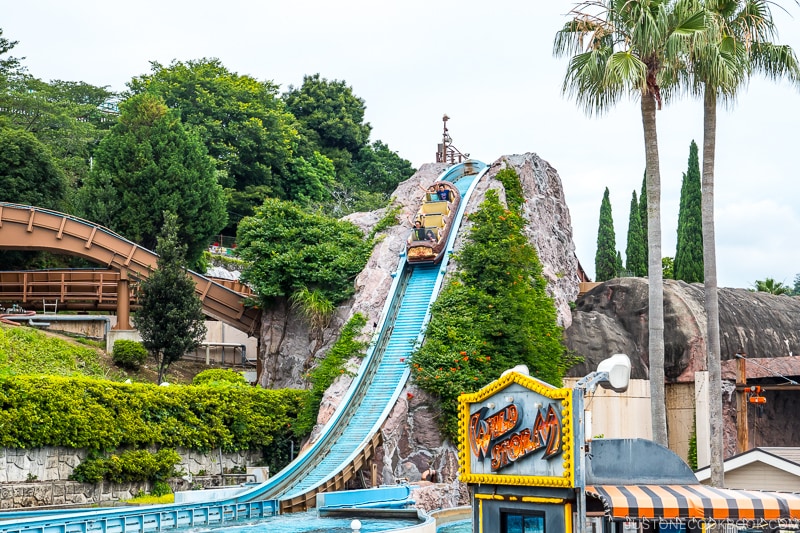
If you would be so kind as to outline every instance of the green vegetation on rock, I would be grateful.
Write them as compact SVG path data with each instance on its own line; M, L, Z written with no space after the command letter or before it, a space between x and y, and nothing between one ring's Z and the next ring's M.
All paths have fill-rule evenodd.
M469 218L474 223L462 252L456 257L460 270L445 287L433 307L424 345L412 355L410 365L415 382L423 389L441 398L440 427L449 438L455 439L457 432L457 398L460 394L473 392L498 377L505 370L520 364L527 365L532 375L556 386L560 385L565 371L573 362L562 343L562 329L557 325L555 304L545 291L546 282L535 249L528 243L523 231L525 220L514 210L505 208L500 202L496 191L489 190L480 209Z

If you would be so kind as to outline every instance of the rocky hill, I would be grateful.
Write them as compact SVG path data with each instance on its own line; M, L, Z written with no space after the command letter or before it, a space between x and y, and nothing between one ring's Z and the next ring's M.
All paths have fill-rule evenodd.
M613 353L628 353L632 360L634 378L648 378L647 279L631 278L609 281L578 299L578 265L572 235L571 219L557 171L534 153L504 156L492 163L485 177L479 182L467 208L467 214L475 211L489 189L497 189L504 199L503 185L492 177L510 165L520 175L526 200L524 209L529 239L538 251L550 293L556 304L560 324L565 327L566 345L585 361L571 370L570 375L581 376L595 369L598 362ZM288 308L275 308L263 315L261 351L266 370L262 385L272 387L305 387L302 375L323 356L348 318L358 311L368 317L364 338L369 338L378 322L411 225L410 220L421 202L421 187L427 187L447 166L442 164L428 164L396 189L393 200L403 208L398 225L387 230L384 238L376 247L364 271L356 278L356 295L338 309L329 327L319 336L310 335L307 325ZM465 499L463 488L455 481L458 462L453 444L443 441L436 427L437 402L409 383L383 428L384 443L376 459L385 484L402 477L417 482L425 470L436 469L454 504ZM723 360L742 350L751 356L769 358L800 352L800 299L774 296L737 289L721 289L719 294ZM667 381L692 381L694 371L705 368L705 318L702 286L665 280L665 341ZM762 427L766 428L772 419L783 440L769 445L800 445L800 437L779 428L782 415L794 402L786 397L769 405ZM330 388L323 401L318 422L325 424L349 386L350 378L343 376ZM384 216L385 211L352 214L348 218L367 232ZM735 415L728 394L727 413L729 432ZM470 225L467 221L455 245L459 250Z

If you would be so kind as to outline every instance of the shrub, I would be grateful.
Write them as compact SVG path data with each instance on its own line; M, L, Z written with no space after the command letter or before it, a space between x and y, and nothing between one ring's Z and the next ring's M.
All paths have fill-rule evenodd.
M172 493L172 490L169 484L163 481L155 481L150 492L151 496L159 497L167 495Z
M192 384L196 386L249 386L242 373L228 369L208 369L197 374L193 379Z
M144 346L139 342L131 340L116 340L113 347L112 358L116 365L128 369L137 370L147 361L148 353Z
M108 457L96 455L91 455L74 469L70 479L75 481L96 483L103 480L117 483L147 481L161 482L175 474L175 465L181 461L180 455L172 449L162 449L153 454L146 450L132 450ZM171 492L167 484L167 492L153 495L161 495ZM156 490L156 484L152 490ZM157 490L163 490L162 486Z
M348 359L361 355L368 344L356 338L366 324L366 319L364 315L356 312L341 330L339 338L334 344L319 364L308 374L308 378L312 385L308 398L303 408L298 415L294 433L299 436L304 435L311 431L316 422L320 404L324 393L334 380L345 372L344 366Z

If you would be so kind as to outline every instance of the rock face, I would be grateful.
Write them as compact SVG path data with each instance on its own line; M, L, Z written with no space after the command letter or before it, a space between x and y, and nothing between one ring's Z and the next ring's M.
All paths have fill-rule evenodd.
M585 361L569 371L571 376L583 376L595 369L600 361L617 352L630 355L632 366L631 378L648 378L648 283L646 278L623 278L608 281L596 287L578 299L572 314L572 325L566 331L567 346ZM771 358L800 353L800 298L721 287L718 292L721 354L722 361L732 359L737 352L746 353L749 358ZM664 280L664 315L665 377L668 382L692 382L695 370L706 370L706 316L704 308L704 290L702 284L688 284L682 281Z
M331 346L344 323L355 313L361 313L368 319L364 338L368 340L379 320L402 252L411 226L410 221L422 202L422 188L429 186L449 165L443 164L427 164L397 188L393 195L395 204L403 207L397 225L387 229L376 246L365 268L355 279L356 293L352 299L339 307L329 325L320 335L311 334L307 323L282 301L262 313L260 351L259 356L264 366L259 385L270 388L305 388L307 384L303 376ZM578 265L572 240L571 221L558 174L548 163L534 154L504 156L497 160L478 184L467 207L466 213L474 212L484 199L487 189L498 189L504 199L502 184L493 178L502 168L513 167L520 176L526 201L522 214L528 221L527 233L538 251L544 275L548 281L548 290L557 305L559 322L566 328L571 320L569 304L577 295ZM386 214L386 209L368 213L354 213L346 218L368 233ZM462 246L470 225L466 220L455 244L456 251ZM456 269L452 263L449 270Z
M369 340L380 319L397 266L411 228L411 220L421 204L423 191L449 166L444 164L427 164L413 176L399 185L393 196L396 204L403 206L397 225L386 230L364 269L355 280L356 294L350 301L339 307L329 327L316 339L309 333L307 324L285 305L278 305L263 314L261 329L261 358L265 365L261 385L272 388L289 387L302 388L306 386L303 376L330 348L343 324L357 311L368 317L363 339ZM572 238L571 221L559 175L548 163L533 153L505 156L494 162L476 186L466 210L467 214L476 211L489 189L497 189L503 201L505 196L502 184L493 177L501 170L512 166L519 175L526 200L522 215L528 222L527 235L538 252L550 293L556 305L559 323L566 328L572 322L570 303L576 298L578 289L578 263ZM466 488L457 481L458 461L454 444L443 440L436 424L438 409L436 401L410 383L402 393L382 431L384 443L375 458L382 484L402 479L418 483L426 470L436 469L436 483L423 487L415 497L423 507L432 509L468 503ZM338 406L350 380L343 376L329 390L324 397L313 439ZM369 213L355 213L346 218L367 233L383 218L385 210ZM462 247L471 224L465 219L454 247L457 252ZM453 272L457 266L451 262L448 271Z

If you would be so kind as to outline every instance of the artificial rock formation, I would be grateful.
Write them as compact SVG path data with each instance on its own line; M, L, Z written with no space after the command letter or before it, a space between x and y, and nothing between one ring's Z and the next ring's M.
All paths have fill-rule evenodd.
M505 197L502 184L493 177L506 167L513 167L520 177L526 202L523 207L523 216L528 222L526 230L531 242L537 249L550 294L556 305L559 323L566 327L571 323L570 302L574 301L578 288L578 264L572 239L571 221L559 177L555 169L536 155L530 154L503 156L492 164L482 179L478 182L466 208L466 214L476 211L490 189L498 189L501 199ZM435 501L438 497L466 503L464 490L456 481L458 466L455 444L443 440L436 424L438 410L437 401L409 382L383 428L383 444L376 458L382 483L392 483L398 480L420 481L424 471L432 468L437 471L437 483L424 489L425 498ZM353 313L360 312L367 317L366 339L370 336L379 320L402 252L411 227L411 219L421 205L423 191L448 167L442 164L429 164L422 167L414 176L399 185L393 196L403 208L398 225L388 229L385 237L376 247L365 269L356 279L356 294L352 301L338 310L335 323L325 334L327 343L335 339L335 332ZM311 434L313 439L339 403L351 379L343 375L328 391L323 400L316 430ZM282 333L284 345L280 353L304 353L297 360L307 360L323 356L329 345L314 353L308 353L309 342L294 338L295 334ZM367 232L382 218L384 211L372 213L357 213L346 217ZM472 224L465 218L454 246L456 253L462 246ZM447 272L452 273L458 266L452 261ZM289 320L296 328L298 320Z
M789 385L800 373L800 310L800 298L738 289L720 288L718 292L722 373L724 457L737 454L737 407L735 394L737 353L746 355L748 384ZM630 355L633 379L648 379L648 282L646 278L624 278L606 281L578 299L573 314L571 327L566 330L566 345L585 360L570 370L570 376L583 376L594 370L600 361L617 352ZM706 371L706 322L703 285L664 279L664 306L665 378L668 383L693 383L695 371ZM787 422L800 407L800 394L790 387L765 391L766 404L749 407L750 446L800 446L800 429Z
M572 324L566 331L566 345L585 361L569 371L571 376L582 376L594 370L600 361L615 353L628 353L632 364L631 378L648 379L648 282L646 278L622 278L608 281L596 287L578 299L572 314ZM738 289L720 288L718 292L721 354L722 361L734 358L736 353L744 353L751 358L773 358L800 353L800 298ZM688 284L682 281L664 280L664 317L665 375L667 382L693 382L695 370L706 370L706 334L707 324L704 306L704 289L702 284Z

